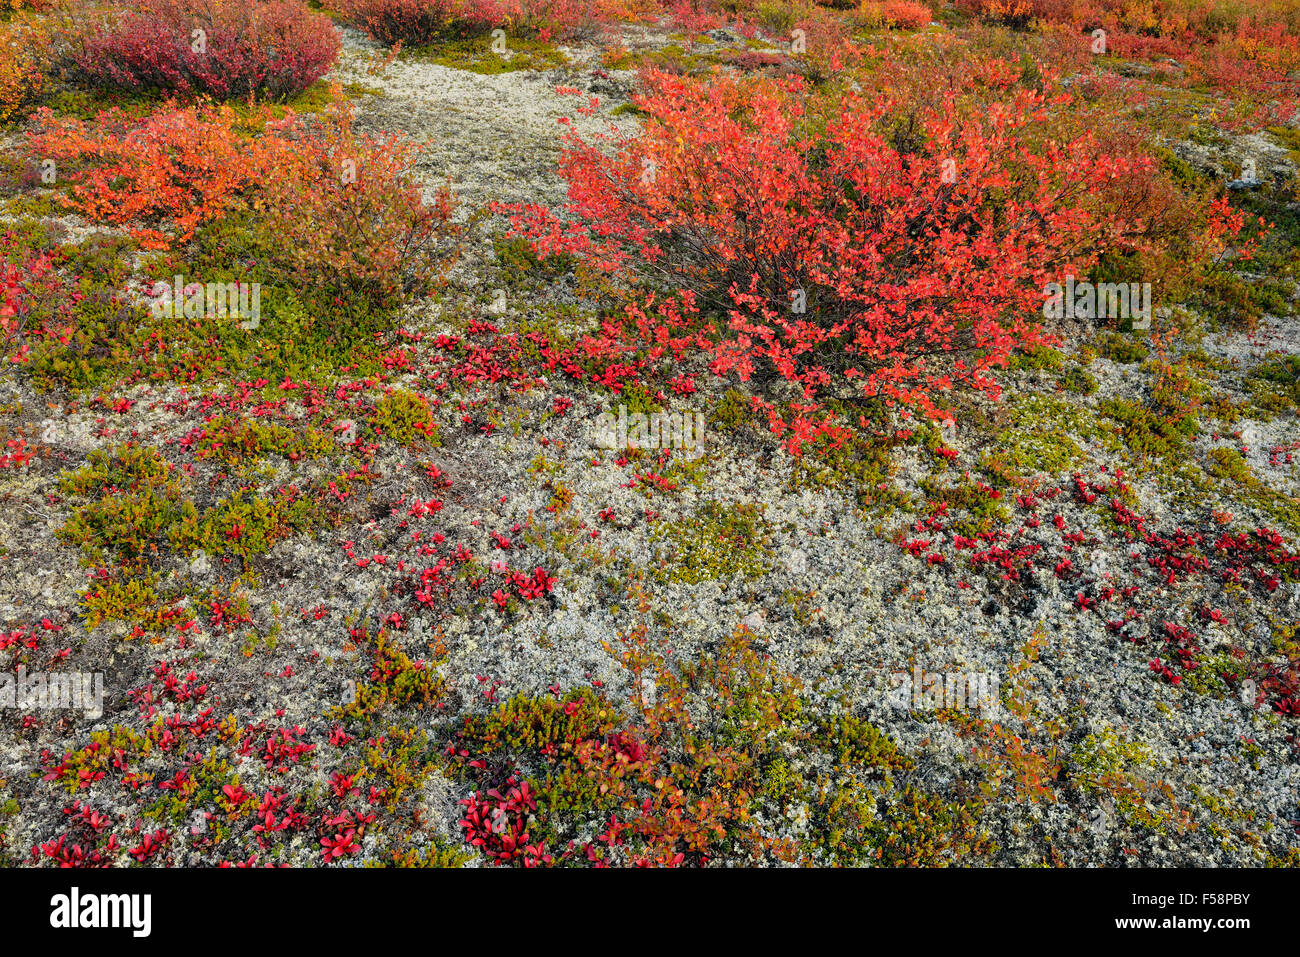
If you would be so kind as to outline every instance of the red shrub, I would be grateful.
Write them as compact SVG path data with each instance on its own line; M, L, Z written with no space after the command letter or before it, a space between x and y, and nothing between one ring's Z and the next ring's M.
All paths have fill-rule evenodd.
M56 116L46 108L36 114L37 127L28 134L35 156L53 158L66 168L73 189L63 202L91 220L125 226L148 248L165 249L188 240L201 225L238 209L256 210L259 232L274 237L275 264L299 289L344 288L379 301L425 290L436 280L449 253L442 241L449 236L450 197L444 189L432 205L423 203L419 187L408 175L413 149L391 136L375 139L353 133L350 112L337 88L335 104L321 122L306 123L293 114L272 122L268 110L242 120L231 107L167 109L138 121L107 112L91 123ZM263 135L250 136L238 130L259 122L267 124Z
M220 99L249 97L282 99L299 93L326 73L341 49L339 36L329 19L295 0L139 0L128 10L89 26L73 42L72 63L89 83L138 90L157 90L183 96L206 94Z
M381 42L390 45L400 42L412 45L430 44L442 36L482 33L497 27L567 34L596 24L631 17L632 9L621 0L335 0L334 5L344 17Z
M932 19L932 12L927 6L907 0L887 0L882 9L883 16L891 25L904 29L917 29L928 25Z
M497 25L502 17L501 11L488 4L479 3L472 6L462 0L335 0L334 5L344 17L364 30L376 40L391 45L401 42L410 45L429 44L444 34L456 30L481 32Z
M999 388L992 374L1015 350L1038 342L1044 284L1066 273L1085 275L1101 251L1134 238L1150 226L1143 209L1098 201L1150 171L1150 158L1116 151L1086 129L1064 141L1053 140L1047 96L1015 81L1019 67L986 63L962 88L903 94L893 85L833 99L796 79L777 81L720 77L706 83L653 74L638 105L650 115L638 138L614 136L615 156L570 134L561 169L569 182L569 221L561 222L541 207L502 207L542 253L567 252L625 278L685 291L702 314L724 322L729 335L715 347L714 371L736 370L744 380L763 366L800 385L806 398L856 383L861 392L934 410L937 394L961 384L995 396ZM984 102L969 99L975 87L992 87ZM1064 98L1049 105L1068 113Z

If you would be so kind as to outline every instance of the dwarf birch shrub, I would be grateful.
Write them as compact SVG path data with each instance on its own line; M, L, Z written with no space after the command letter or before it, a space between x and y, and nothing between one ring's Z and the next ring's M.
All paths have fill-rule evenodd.
M64 21L67 70L88 85L189 97L204 95L219 99L248 98L283 100L300 93L326 73L339 54L340 38L330 19L296 0L140 0L125 7L91 12Z
M238 214L241 237L255 239L263 269L302 298L347 300L351 304L384 309L432 289L452 255L451 199L444 188L427 204L409 172L415 150L395 136L370 137L353 132L351 110L336 89L334 103L320 119L289 114L276 120L266 110L245 118L228 106L167 106L140 120L111 110L88 122L39 110L28 135L33 157L54 158L68 187L60 198L64 205L92 221L126 228L146 250L169 250L185 246L203 228Z
M997 373L1015 351L1041 344L1043 289L1055 276L1087 274L1103 252L1150 246L1160 195L1136 188L1156 174L1154 159L1089 129L1052 120L1070 108L1070 97L1054 91L1045 68L1025 83L1021 64L982 62L937 84L922 71L897 70L873 89L812 85L801 79L716 77L703 81L652 73L636 104L647 116L639 132L587 141L570 131L561 164L571 200L562 214L536 205L501 207L541 254L567 253L630 283L681 294L715 325L711 367L747 379L775 374L796 385L806 401L845 389L938 414L941 395L958 386L996 397Z

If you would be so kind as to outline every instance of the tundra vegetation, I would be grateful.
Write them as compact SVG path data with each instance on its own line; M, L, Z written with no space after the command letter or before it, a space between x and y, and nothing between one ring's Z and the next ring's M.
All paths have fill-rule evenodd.
M20 693L0 698L0 865L65 866L1275 865L1300 865L1300 324L1296 317L1300 230L1300 5L1294 0L350 0L0 0L0 663L7 673L97 676L103 710L38 707ZM947 689L978 675L980 694L933 696L905 683L923 673Z

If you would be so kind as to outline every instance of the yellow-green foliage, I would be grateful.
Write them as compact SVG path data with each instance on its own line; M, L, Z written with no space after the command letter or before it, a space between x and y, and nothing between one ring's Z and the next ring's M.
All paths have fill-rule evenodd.
M315 428L293 428L256 419L221 416L205 424L205 435L198 447L197 454L200 459L214 458L230 468L236 468L257 463L270 453L280 456L313 459L329 456L337 451L337 445L328 435Z
M1064 367L1064 357L1058 350L1045 346L1039 346L1027 351L1014 355L1008 364L1010 369L1027 369L1060 372Z
M1010 417L1012 425L998 434L994 449L984 454L981 464L994 475L1005 480L1021 479L1040 474L1054 476L1073 469L1084 459L1084 452L1071 435L1088 436L1095 428L1088 413L1062 400L1045 396L1031 395L1019 401L1012 407Z
M1122 741L1114 731L1107 730L1088 735L1072 753L1073 771L1072 778L1084 793L1105 795L1113 800L1116 812L1127 826L1164 833L1171 826L1178 832L1186 827L1185 814L1173 799L1171 788L1155 777L1155 765L1148 748L1139 742Z
M112 580L94 585L82 596L81 603L86 629L92 630L104 622L117 620L131 622L144 627L155 628L158 623L156 608L159 602L159 597L150 579L131 578L122 581Z
M693 584L716 579L728 579L738 575L747 578L754 578L766 571L759 546L766 540L765 523L757 506L743 504L726 506L707 501L692 518L656 525L651 532L651 541L656 544L654 573L657 578Z
M372 867L388 866L408 868L462 868L474 857L463 849L464 845L455 846L435 835L422 852L409 848L399 850L394 848L388 852L389 856L386 860L374 862L367 861L365 866Z
M415 47L403 52L401 56L415 59L428 60L443 66L489 75L526 70L532 71L551 70L568 63L568 57L556 47L539 39L515 33L507 39L507 51L503 56L493 50L493 38L487 35L473 36L457 40L451 40L428 47Z
M418 394L400 389L396 389L384 395L377 405L374 420L377 431L407 446L430 442L437 445L437 430L433 422L428 401Z
M306 499L288 499L283 497L271 500L241 490L219 502L200 516L192 502L184 502L179 520L171 533L172 544L184 554L201 549L213 555L232 555L247 559L267 552L281 539L295 532L305 531L312 527L315 518L312 503Z
M750 400L739 390L733 388L727 390L722 399L707 417L709 426L720 431L734 431L753 417Z
M1137 363L1146 359L1149 353L1147 346L1140 340L1134 337L1116 333L1110 333L1105 336L1100 344L1101 354L1114 361L1127 364Z
M170 466L152 449L124 445L111 452L95 449L84 468L63 476L59 487L65 494L80 496L99 495L98 499L76 507L58 534L65 543L80 547L86 561L101 564L111 557L124 564L139 565L156 556L170 529L181 515L180 492L170 480Z
M865 436L856 432L842 442L833 444L828 436L819 436L794 463L796 482L801 485L805 483L834 488L846 487L854 491L860 505L888 513L907 504L907 497L895 487L892 478L896 470L892 451L899 442L893 438Z
M984 489L972 482L967 482L954 486L946 486L934 479L926 477L919 483L930 502L944 504L958 514L952 528L970 536L1007 525L1011 520L1011 513L1001 499L1001 493Z
M382 628L368 649L373 656L372 680L357 686L354 700L331 711L332 717L369 723L372 718L388 708L414 707L419 708L440 707L446 695L446 683L438 672L439 661L433 663L413 661L402 649Z
M1194 377L1186 362L1171 364L1153 362L1147 366L1154 374L1148 401L1144 403L1125 399L1108 399L1099 404L1099 411L1117 424L1114 437L1139 461L1151 458L1169 458L1185 452L1188 440L1197 434L1200 427L1196 416L1208 391L1207 386Z
M1259 364L1247 375L1247 382L1251 389L1254 405L1270 413L1300 412L1300 355L1277 355Z
M912 761L900 751L894 741L869 722L850 713L819 718L816 722L816 742L821 749L835 756L840 764L860 764L885 771L889 770L904 771L912 767Z
M111 489L133 492L157 488L165 484L170 473L170 467L155 449L127 443L112 450L96 449L91 451L85 466L74 472L65 474L60 481L60 489L65 494L87 495Z
M1253 487L1259 484L1241 452L1234 448L1217 447L1209 451L1210 471L1217 476L1232 481L1241 486Z

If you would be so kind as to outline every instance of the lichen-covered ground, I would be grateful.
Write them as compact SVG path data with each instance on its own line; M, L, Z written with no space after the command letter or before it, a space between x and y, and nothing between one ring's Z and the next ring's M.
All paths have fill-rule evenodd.
M403 134L427 145L416 171L430 193L449 183L465 233L447 288L345 364L266 376L241 330L154 339L125 316L78 369L13 367L0 382L0 430L11 454L0 471L0 660L10 669L103 673L104 712L0 711L0 863L202 864L779 863L1221 866L1296 863L1300 853L1300 423L1300 323L1267 314L1248 332L1189 314L1168 344L1137 332L1094 331L1018 360L1000 403L975 403L954 434L895 416L879 421L877 440L828 459L794 459L745 402L747 385L713 376L704 357L622 396L567 374L558 356L600 317L580 276L508 239L489 202L563 202L556 120L572 113L566 86L601 97L585 129L637 122L625 108L636 74L605 63L599 39L547 50L527 69L485 73L415 55L393 58L346 26L343 58L330 76L350 92L361 131ZM41 205L47 190L31 183L9 191L4 229L69 245L83 275L105 275L122 238ZM598 448L596 416L622 403L705 415L703 454ZM991 675L997 700L963 708L899 700L896 675ZM1273 137L1175 147L1189 165L1222 176L1247 153L1293 177L1293 156ZM624 46L656 52L679 40L648 27L625 28ZM721 32L711 52L745 43Z

